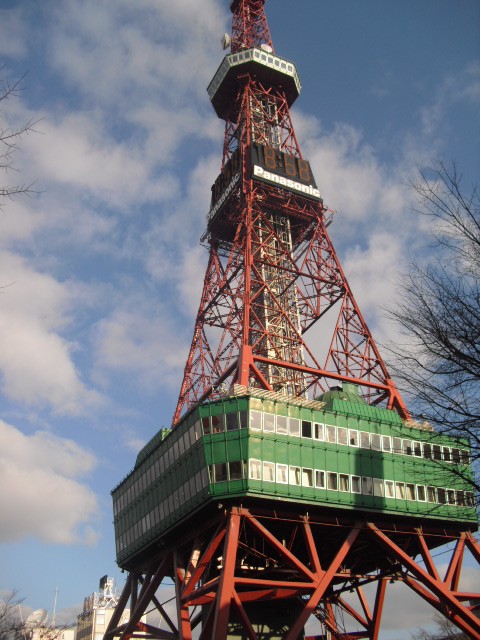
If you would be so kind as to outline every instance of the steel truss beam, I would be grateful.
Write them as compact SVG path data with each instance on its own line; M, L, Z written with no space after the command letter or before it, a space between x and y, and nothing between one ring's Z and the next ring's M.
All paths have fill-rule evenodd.
M263 636L251 615L251 607L257 603L295 603L297 612L281 636L285 640L298 640L310 616L316 617L334 640L363 638L378 640L386 592L390 583L399 580L473 639L480 639L480 620L472 611L472 602L480 602L480 594L460 591L461 570L466 550L480 565L480 545L469 531L460 532L352 519L338 519L291 512L282 514L261 512L255 509L233 507L225 511L221 517L206 523L203 531L167 546L157 557L146 562L143 571L130 574L116 610L105 635L105 640L125 639L138 636L161 640L192 640L194 629L201 623L198 640L225 640L233 625L241 624L249 640L261 640ZM453 544L447 570L442 578L432 550L448 543ZM161 616L162 622L157 628L140 620L151 609ZM160 595L165 589L165 580L173 584L167 599L173 599L175 606L167 606ZM131 610L129 623L119 624L129 600ZM342 621L347 620L352 629L345 628Z

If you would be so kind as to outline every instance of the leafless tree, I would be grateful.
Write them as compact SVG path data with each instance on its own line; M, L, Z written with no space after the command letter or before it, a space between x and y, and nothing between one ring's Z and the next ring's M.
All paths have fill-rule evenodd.
M431 169L420 169L410 184L417 198L417 212L430 222L433 244L433 259L410 261L408 272L398 284L396 306L388 311L388 315L395 321L405 339L389 346L396 380L411 399L410 406L415 417L430 422L444 433L460 438L469 438L472 448L472 457L477 470L480 458L480 201L476 187L467 190L456 166L436 161ZM479 482L469 479L478 492L480 488Z
M22 610L22 605L23 599L19 597L19 591L13 590L0 597L0 640L59 640L62 636L64 631L73 625L67 625L55 626L41 622L30 621Z
M12 199L19 194L31 194L33 183L23 183L3 184L12 172L19 172L14 162L15 153L19 150L19 145L23 137L28 134L35 131L35 126L39 120L30 120L26 123L14 128L5 127L0 122L0 168L5 176L4 180L0 183L0 198ZM12 84L10 84L7 79L3 81L3 85L0 89L0 114L5 104L8 100L18 96L22 90L22 86L25 75L24 75ZM2 203L0 199L0 208Z
M411 640L468 640L467 636L459 631L449 620L437 614L433 618L438 628L433 632L430 632L422 628L417 632L411 636Z

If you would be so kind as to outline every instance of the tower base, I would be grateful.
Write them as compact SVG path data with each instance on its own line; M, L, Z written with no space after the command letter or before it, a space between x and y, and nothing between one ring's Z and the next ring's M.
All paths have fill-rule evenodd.
M105 640L124 639L137 636L169 640L227 640L298 640L304 638L304 626L312 616L319 621L319 637L342 638L361 638L378 639L386 591L390 583L401 581L471 638L480 639L480 619L472 612L480 600L480 593L462 592L460 582L462 563L467 550L480 565L480 546L470 531L449 530L446 521L443 528L385 521L359 520L358 514L326 516L325 512L305 513L287 505L284 510L261 508L253 503L247 506L231 506L214 515L199 519L198 528L180 537L178 527L170 539L163 540L164 548L144 559L142 568L130 574L114 615L105 635ZM434 561L432 550L448 543L452 545L446 574L442 576ZM161 624L157 627L141 623L141 617L154 608L161 617ZM120 625L121 615L130 600L131 619L127 624ZM164 600L161 596L166 591L161 585L166 580L175 585ZM174 597L176 612L172 614L166 602ZM367 597L367 592L374 592L374 598ZM439 561L445 564L445 552Z

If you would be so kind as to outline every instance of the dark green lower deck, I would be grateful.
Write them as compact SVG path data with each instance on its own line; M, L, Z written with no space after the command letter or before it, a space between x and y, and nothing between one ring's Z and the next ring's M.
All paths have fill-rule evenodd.
M313 509L327 513L354 512L432 523L448 522L450 527L477 529L477 515L471 485L472 478L468 442L447 437L422 428L406 425L395 412L370 406L351 396L346 400L331 394L326 403L287 398L270 393L239 389L236 395L197 407L172 430L159 432L138 455L135 468L113 491L117 562L123 567L194 513L210 508L213 503L232 502L279 503L304 510Z

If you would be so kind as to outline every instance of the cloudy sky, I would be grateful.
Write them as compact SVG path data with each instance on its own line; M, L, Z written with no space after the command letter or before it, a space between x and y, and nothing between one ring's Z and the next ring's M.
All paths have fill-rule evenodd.
M224 128L207 101L206 87L222 59L221 36L231 28L226 0L0 0L0 80L12 84L27 71L19 94L1 105L0 128L9 129L37 119L36 132L24 137L14 162L20 171L1 175L1 185L35 182L35 194L0 204L0 590L19 589L30 607L52 609L55 587L59 587L58 608L74 611L98 585L98 578L108 572L122 586L124 578L115 565L110 491L132 467L137 450L162 426L171 422L193 325L207 255L199 243L209 205L210 187L219 171ZM374 335L380 340L393 332L379 309L395 297L393 282L409 256L428 256L428 231L412 210L412 197L405 183L417 164L427 164L434 155L457 160L467 187L479 176L480 4L475 0L421 0L417 2L374 0L268 0L267 12L277 54L296 62L305 89L292 113L304 156L310 160L326 204L337 213L330 231L341 261ZM422 623L398 618L393 608L384 638L406 637L388 628Z

